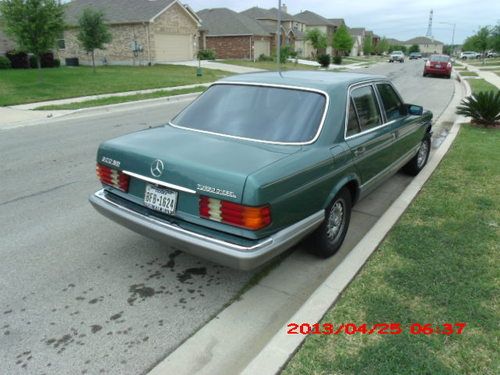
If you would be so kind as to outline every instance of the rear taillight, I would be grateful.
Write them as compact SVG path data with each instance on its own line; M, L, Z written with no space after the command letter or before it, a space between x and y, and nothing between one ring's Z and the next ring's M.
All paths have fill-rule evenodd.
M271 223L271 211L269 206L251 207L233 203L204 196L200 196L199 203L199 211L200 217L228 224L252 230L258 230L263 228Z
M452 65L449 61L447 64L447 68L450 69L452 68Z
M109 185L125 192L129 191L128 190L130 176L126 175L120 171L110 168L100 164L96 164L96 172L97 176L102 183Z
M430 67L431 65L431 64L430 60L427 60L425 64L425 66Z

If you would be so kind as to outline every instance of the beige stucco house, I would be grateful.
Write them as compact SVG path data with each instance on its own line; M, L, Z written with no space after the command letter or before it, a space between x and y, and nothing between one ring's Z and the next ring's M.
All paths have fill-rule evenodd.
M432 53L443 54L443 48L444 44L442 42L426 37L419 37L413 38L404 42L404 45L408 48L414 45L418 45L421 53L425 55L434 54Z
M91 56L82 49L77 40L78 28L78 21L85 8L93 8L103 12L113 38L104 50L95 50L96 64L146 64L165 63L175 61L190 60L196 57L198 50L198 42L200 21L197 15L187 6L176 0L74 0L66 5L65 20L67 27L59 44L58 54L63 64L66 58L79 58L80 63L87 64L91 63Z
M333 22L323 17L316 13L307 10L302 12L295 15L294 16L295 19L300 22L301 26L301 30L304 34L309 30L314 29L318 29L327 36L327 40L328 46L326 49L326 53L332 55L332 49L331 44L334 32L335 32L338 26ZM309 41L305 43L303 56L310 57L316 52Z

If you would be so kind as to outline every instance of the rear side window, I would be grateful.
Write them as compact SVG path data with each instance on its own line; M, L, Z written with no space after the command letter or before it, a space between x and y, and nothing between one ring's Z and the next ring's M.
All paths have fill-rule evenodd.
M403 104L395 91L391 85L387 84L377 84L377 86L382 102L385 112L387 120L388 121L394 120L402 117L401 110Z
M346 136L351 136L356 134L360 132L360 128L358 118L352 99L350 101L349 112L348 123L347 127Z
M364 131L373 128L382 124L381 117L377 103L372 86L363 86L365 87L356 88L352 90L351 95L358 118L361 131Z

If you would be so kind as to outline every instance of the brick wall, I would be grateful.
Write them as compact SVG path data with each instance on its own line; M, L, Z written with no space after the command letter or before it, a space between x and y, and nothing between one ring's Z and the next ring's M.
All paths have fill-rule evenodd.
M251 36L206 36L206 46L208 49L212 49L216 51L216 58L225 59L251 59Z

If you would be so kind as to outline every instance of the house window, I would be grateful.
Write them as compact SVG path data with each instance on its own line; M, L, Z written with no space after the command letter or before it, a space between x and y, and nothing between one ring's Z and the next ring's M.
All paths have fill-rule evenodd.
M65 46L65 41L64 39L60 39L58 40L57 41L57 45L58 49L63 49L67 48Z

